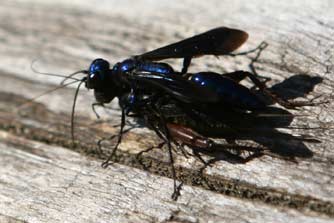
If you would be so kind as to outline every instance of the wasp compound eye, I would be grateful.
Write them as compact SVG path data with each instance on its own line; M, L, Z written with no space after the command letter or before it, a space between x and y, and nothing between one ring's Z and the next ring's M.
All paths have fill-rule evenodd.
M108 61L104 60L105 59L97 58L99 59L95 59L91 64L89 68L89 73L96 73L97 71L100 72L105 72L109 70L110 69L110 65Z
M100 85L105 79L110 67L110 65L108 61L104 60L99 58L100 59L95 59L91 64L88 71L89 71L88 74L87 78L86 87L90 89L94 89Z

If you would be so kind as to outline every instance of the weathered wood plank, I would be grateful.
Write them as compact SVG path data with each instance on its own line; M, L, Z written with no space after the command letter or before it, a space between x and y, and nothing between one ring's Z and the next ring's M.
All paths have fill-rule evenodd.
M311 1L299 11L302 1L284 2L269 1L265 3L258 1L248 2L236 1L232 4L225 1L196 2L190 1L153 2L139 1L128 7L129 1L112 1L97 3L93 1L70 1L58 1L56 5L52 2L38 1L1 1L0 6L0 40L1 70L0 81L4 83L2 90L0 121L1 128L28 138L69 147L68 128L68 121L73 93L72 89L63 89L39 99L49 110L35 105L21 112L25 113L23 117L12 113L14 107L23 102L21 96L31 98L48 89L52 88L57 79L34 74L29 67L33 59L42 58L37 65L38 69L50 72L67 73L87 67L92 59L103 56L114 62L120 61L130 55L136 54L217 26L224 25L243 29L250 33L250 39L242 49L252 49L264 39L271 45L263 54L257 64L260 74L272 78L271 86L290 77L297 79L292 88L288 89L288 95L300 95L299 90L303 91L303 86L311 85L314 79L301 76L320 77L324 79L307 97L322 95L329 99L332 93L333 79L330 75L333 69L333 25L331 1ZM200 186L217 192L231 193L235 196L263 201L270 204L296 208L300 210L311 210L333 216L334 210L333 163L333 130L289 130L294 134L306 134L315 136L324 143L318 144L307 143L304 151L314 155L307 159L299 158L297 164L268 157L262 157L241 166L220 161L206 171L207 179L213 187L207 186L201 181ZM93 153L95 140L108 132L116 133L116 129L107 124L99 125L94 122L94 115L89 108L93 98L89 92L83 91L78 102L78 120L77 137L82 140L81 151ZM324 105L306 108L292 113L308 115L308 117L299 117L294 121L293 126L327 127L333 124L333 102ZM251 58L225 58L218 60L208 57L195 60L191 70L225 70L246 69ZM156 141L154 134L139 129L129 133L121 148L123 153L133 155ZM178 157L177 166L181 167L179 179L183 179L188 185L194 185L192 172L193 166L199 166L195 160ZM162 153L144 155L144 161L151 157L166 160ZM112 110L112 124L118 123L117 111ZM168 170L158 171L150 169L148 171L169 176ZM180 61L170 61L174 65L179 68ZM119 162L137 167L133 162ZM234 189L225 190L224 185L230 186ZM252 196L247 196L247 191L251 191ZM7 93L14 93L18 96L11 96ZM117 109L117 102L111 106Z
M176 202L171 201L169 196L172 189L172 180L162 177L151 175L143 171L116 164L104 169L100 167L100 162L89 159L79 154L60 147L50 146L14 136L4 132L0 132L0 161L3 165L0 170L1 192L0 212L4 215L29 222L57 222L61 221L72 222L166 222L173 220L177 222L216 222L220 221L239 222L243 221L249 222L330 222L331 219L308 216L292 210L270 207L260 204L230 198L200 189L187 186L183 187L183 196Z

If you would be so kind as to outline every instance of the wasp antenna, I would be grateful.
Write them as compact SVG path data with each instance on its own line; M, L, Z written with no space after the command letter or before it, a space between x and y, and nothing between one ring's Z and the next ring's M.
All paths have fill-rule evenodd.
M43 72L37 70L34 66L34 64L40 59L36 59L32 61L31 66L30 66L32 71L38 74L50 76L61 77L66 79L77 80L75 81L80 81L80 79L75 78L71 77L74 75L72 74L68 75L57 74L53 73ZM79 73L79 71L77 72L74 73L74 74ZM80 71L81 72L82 74L82 71Z
M313 137L315 136L305 134L302 134L298 135L291 135L296 139L301 140L305 142L314 143L321 143L322 141L315 138Z
M85 82L86 78L84 77L80 82L78 85L74 95L73 103L72 107L71 120L71 135L72 143L73 147L75 145L74 142L74 117L76 104L77 98L81 85Z
M64 85L65 84L65 80L66 81L69 79L77 79L72 77L74 76L81 73L84 74L88 74L88 71L86 70L80 70L75 72L71 74L68 74L70 75L64 77L64 78L60 83L60 85ZM81 79L80 81L82 81Z
M323 127L321 126L317 127L313 127L297 126L288 126L283 128L287 129L291 129L302 130L330 130L334 129L334 126L333 128L329 127Z
M274 114L262 113L260 114L256 114L256 117L293 117L291 118L300 117L308 117L312 115L300 114Z
M17 107L16 110L18 110L22 109L22 108L27 106L33 102L37 99L43 96L48 94L65 87L75 83L81 80L76 80L71 82L70 82L65 85L62 85L49 90L44 92L39 95L38 95L33 98L28 100L22 104Z

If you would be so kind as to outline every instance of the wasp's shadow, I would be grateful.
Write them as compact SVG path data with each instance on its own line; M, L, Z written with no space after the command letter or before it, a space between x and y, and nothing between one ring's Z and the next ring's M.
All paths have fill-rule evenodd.
M313 77L306 74L297 74L271 87L271 90L275 93L281 98L285 100L289 100L298 98L299 97L304 97L311 92L312 92L315 86L323 81L323 78L319 77Z

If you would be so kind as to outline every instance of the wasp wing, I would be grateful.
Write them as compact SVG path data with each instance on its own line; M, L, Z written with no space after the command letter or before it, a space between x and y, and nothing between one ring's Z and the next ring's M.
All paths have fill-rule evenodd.
M203 55L215 55L217 56L227 54L235 50L241 46L248 38L248 34L241 30L233 29L225 27L220 27L208 31L203 33L180 41L154 50L137 56L135 56L144 60L161 60L169 58L187 58L195 57Z
M147 72L136 72L128 77L130 79L139 82L140 85L145 85L149 87L153 88L158 92L165 92L173 97L177 100L187 103L215 103L219 101L218 95L214 92L208 89L203 86L198 85L192 82L177 74L169 74L167 75L159 73Z

